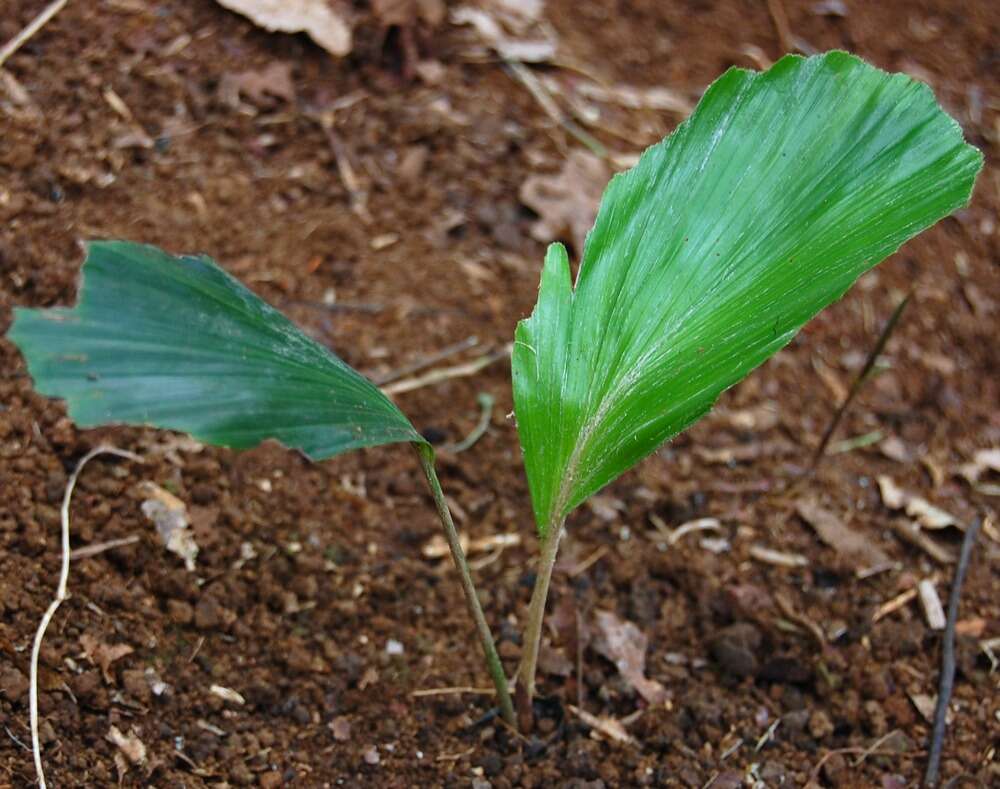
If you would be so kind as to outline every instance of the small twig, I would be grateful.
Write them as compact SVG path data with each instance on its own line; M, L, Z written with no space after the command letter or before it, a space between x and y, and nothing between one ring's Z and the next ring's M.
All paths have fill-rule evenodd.
M420 689L412 691L410 695L418 698L447 695L467 694L478 695L493 695L496 691L492 688L482 688L470 686L455 686L453 687L448 687L428 689Z
M512 343L508 343L503 348L468 362L450 367L432 370L421 376L400 380L382 388L383 392L388 395L403 393L456 378L470 376L499 360L509 357L512 347Z
M201 636L198 641L192 653L189 657L187 662L192 663L200 651L205 641L205 636Z
M36 633L31 654L29 696L29 712L34 762L39 786L44 789L46 785L42 763L38 713L38 668L40 651L45 632L51 620L62 602L68 597L68 580L70 565L70 506L71 498L79 476L87 463L100 454L110 454L141 463L142 459L133 453L110 446L101 445L87 453L77 464L66 485L61 508L61 567L59 581L55 597L43 616Z
M530 69L521 62L505 56L504 61L509 72L527 89L550 118L597 156L601 158L607 158L608 154L607 150L602 144L570 118L559 108L551 94Z
M40 30L67 4L68 0L54 0L19 33L0 50L0 68L2 68L7 59L20 49L26 42Z
M873 624L888 615L904 607L917 597L917 587L914 586L909 589L901 593L894 598L881 605L873 614L872 619Z
M382 386L416 372L474 347L478 344L478 338L473 335L440 350L423 356L399 368L371 378L372 382L378 386Z
M495 402L495 398L488 393L482 392L477 397L481 410L480 417L475 427L464 439L456 443L443 446L441 450L455 454L463 452L472 447L488 430Z
M839 425L846 411L868 377L876 362L878 357L883 351L911 297L909 293L894 310L869 354L863 367L854 380L845 399L833 416L822 438L813 455L809 469L814 472L825 453L828 445L836 429Z
M132 535L128 537L112 540L87 546L73 550L70 555L71 560L75 560L92 557L113 549L130 545L140 541L139 535Z
M332 112L324 112L313 116L324 132L334 156L341 180L350 197L351 209L366 225L370 225L374 220L367 207L368 193L355 171L347 148L334 128Z
M965 532L948 602L947 620L942 647L942 664L937 702L934 715L934 723L930 740L928 761L923 783L924 787L934 787L937 783L946 725L947 712L953 688L955 669L955 632L962 587L968 568L972 551L982 520L977 518Z

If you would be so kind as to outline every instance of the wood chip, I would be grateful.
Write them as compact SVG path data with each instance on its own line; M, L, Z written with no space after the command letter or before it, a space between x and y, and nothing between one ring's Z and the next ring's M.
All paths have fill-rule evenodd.
M223 686L212 684L209 691L214 695L228 702L241 706L245 704L245 699L239 692Z
M943 564L950 564L956 562L956 557L953 553L923 531L914 521L896 521L891 525L894 531L900 538L921 549L934 559Z
M128 735L123 734L116 726L112 725L110 728L106 738L120 750L132 765L138 766L145 763L147 758L147 753L146 746L132 730Z
M917 520L924 528L938 530L950 526L963 529L963 525L951 514L929 503L926 499L907 492L900 488L890 476L880 475L877 479L883 503L889 508L895 510L903 510L911 517Z
M928 625L931 630L941 631L945 629L946 620L942 604L933 582L925 578L918 583L918 592Z
M791 568L804 567L809 566L809 561L805 556L798 554L782 552L759 545L754 545L749 550L751 557L764 563Z
M577 717L593 731L603 735L609 740L622 744L637 745L636 741L625 729L623 725L619 720L606 716L596 716L574 705L567 705L568 710Z

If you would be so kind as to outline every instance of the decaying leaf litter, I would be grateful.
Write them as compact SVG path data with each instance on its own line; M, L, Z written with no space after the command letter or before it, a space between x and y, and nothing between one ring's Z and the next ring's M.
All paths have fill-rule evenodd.
M722 502L725 507L731 510L746 506L745 503L741 503L740 498L741 494L737 491L736 493L730 492L735 488L742 486L743 490L748 492L760 489L760 479L747 478L739 472L737 468L736 475L727 479L717 480L711 481L711 485L704 485L704 489L716 489L716 496L726 496L730 497L728 502ZM728 513L729 517L725 517L722 519L728 529L735 529L735 532L730 536L738 537L740 528L753 528L753 525L747 526L745 520L753 520L753 518L748 518L746 513L740 518L734 517L737 513L733 513ZM725 446L727 438L730 442L730 446L734 446L742 442L746 442L747 436L745 433L740 433L734 432L727 435L721 434L707 437L713 439L718 439L716 446ZM631 515L636 512L637 505L641 508L645 506L648 512L651 502L647 505L642 505L643 500L648 501L641 496L637 499L633 499L629 496L625 496L626 501L623 504L622 512ZM922 479L918 476L908 478L912 480L911 488L921 493L925 493L931 497L931 489L926 481L926 477ZM577 532L577 536L581 539L598 539L598 537L605 529L594 529L589 532L585 523L583 528ZM932 500L942 505L949 504L951 500L946 494L946 492L939 492L938 497L934 497ZM684 464L680 457L683 447L679 449L672 447L670 453L677 457L677 462ZM663 513L668 515L668 520L672 526L683 522L681 519L676 519L669 513ZM682 492L685 486L682 478L680 487L681 493L674 501L683 501L686 494ZM946 468L952 464L946 456L937 462ZM654 484L654 487L648 489L654 491L662 488L657 484L655 478L651 480ZM612 552L612 562L619 561L618 551ZM629 530L629 539L635 539L636 529ZM651 472L639 472L640 477L645 478L648 476L653 476ZM966 457L972 457L972 452L964 453L962 460L964 461ZM382 769L386 766L384 751L382 754ZM898 475L900 474L898 468L892 468L889 470ZM131 104L134 100L134 97L124 96ZM474 402L474 392L470 397L470 403ZM280 490L280 483L273 486L275 489ZM458 494L466 496L469 494L463 494L460 486ZM445 346L446 342L440 342L437 347ZM641 517L633 523L641 523L643 519ZM786 429L782 426L777 428L780 432ZM708 445L712 442L706 441L698 441ZM492 437L488 434L485 440L489 441ZM733 544L739 546L738 540L734 540ZM747 387L751 390L750 394L752 395L754 387ZM495 424L491 434L498 428ZM619 544L616 542L611 542L613 547ZM859 343L858 347L864 347L864 343ZM691 480L690 471L686 478ZM253 481L255 482L264 477L258 477ZM605 563L606 559L599 563L598 566ZM557 165L558 159L552 162ZM751 474L755 466L751 466ZM458 752L461 750L456 748L454 752ZM727 514L722 511L717 514ZM473 527L476 521L473 517ZM888 543L890 549L893 543ZM626 520L624 513L622 520ZM618 530L611 530L612 534ZM621 531L616 536L621 536ZM275 458L270 460L277 462ZM649 621L647 613L646 621ZM622 525L628 526L627 522ZM251 480L247 478L248 484ZM779 362L776 366L781 366ZM677 449L676 453L672 450ZM903 471L904 475L908 472ZM475 500L474 496L471 500ZM468 504L468 500L464 503ZM475 511L474 507L471 511ZM750 399L752 403L752 396Z

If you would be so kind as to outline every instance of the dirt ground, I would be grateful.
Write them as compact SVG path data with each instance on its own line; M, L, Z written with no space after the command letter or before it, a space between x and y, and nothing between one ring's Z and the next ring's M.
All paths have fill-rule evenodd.
M883 68L907 71L928 82L988 160L971 205L905 247L805 329L793 344L724 397L715 412L573 514L550 601L553 618L540 681L548 700L533 736L520 741L488 715L490 695L413 691L489 686L453 567L424 553L440 530L412 453L395 446L313 464L274 445L240 453L199 447L151 429L75 430L61 404L36 395L15 346L0 342L0 787L32 784L27 677L32 636L59 577L59 503L70 471L84 452L104 441L137 452L143 464L99 457L82 474L72 507L74 548L132 537L133 542L73 562L70 592L42 648L41 702L47 771L52 786L685 786L914 786L922 773L942 640L913 600L886 614L878 608L930 577L946 599L953 567L897 536L912 518L887 506L875 479L883 475L963 521L987 517L961 606L957 679L942 774L950 786L1000 786L1000 678L981 642L1000 635L996 471L961 474L978 450L1000 447L997 212L1000 207L1000 9L990 1L785 2L790 33L804 48L849 48ZM534 303L543 248L530 232L537 218L518 197L526 178L557 171L579 145L494 58L475 57L476 33L458 25L381 30L360 2L354 53L336 61L303 36L269 34L208 0L105 0L70 4L5 65L17 84L0 83L0 332L9 326L12 307L73 303L84 238L127 238L212 256L357 368L378 377L475 334L480 344L441 363L454 365L502 347ZM549 0L543 13L558 37L561 65L532 67L539 76L671 89L690 103L728 65L756 67L782 50L764 0L604 3ZM474 538L519 534L520 545L472 554L482 598L510 672L516 666L537 548L514 424L506 360L479 372L396 396L417 427L438 443L458 442L477 424L481 391L497 398L486 434L465 453L443 455L441 473L462 529ZM600 611L632 623L648 640L645 672L667 690L667 703L649 706L589 638ZM833 440L836 449L813 478L802 477L819 436L900 297L915 294L882 359L887 369L864 389ZM610 150L627 154L655 141L684 118L678 110L608 107L590 132ZM194 573L164 547L140 509L146 480L185 502L200 550ZM811 527L817 508L860 533L866 550L889 559L871 575ZM40 0L5 0L0 18L0 43L16 35L44 5ZM635 741L619 745L588 729L569 705L620 722ZM705 517L720 525L670 541L670 529ZM962 534L948 527L930 537L954 555ZM761 560L760 547L783 553L784 565ZM141 764L127 758L136 740L147 749ZM853 450L839 442L859 435L873 442ZM260 79L276 63L286 79Z

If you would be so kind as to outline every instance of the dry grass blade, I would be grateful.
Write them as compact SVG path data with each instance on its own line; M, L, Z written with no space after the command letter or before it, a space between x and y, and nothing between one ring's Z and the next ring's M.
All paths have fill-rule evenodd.
M387 386L382 387L382 391L387 395L403 393L456 378L474 375L486 367L510 355L512 344L508 343L501 349L468 362L450 367L432 370L424 375L395 382Z
M68 597L68 580L70 564L70 503L76 483L85 465L91 460L101 454L110 454L141 463L142 459L133 453L110 446L101 445L87 453L79 462L67 482L61 508L61 539L62 557L60 575L55 597L44 614L35 635L31 657L29 685L29 710L33 757L39 785L41 789L45 789L46 785L41 757L41 746L39 732L38 705L38 666L40 651L46 629L60 605Z
M7 59L20 49L23 45L53 18L67 4L68 0L54 0L19 33L0 50L0 68L2 68Z
M379 386L383 386L406 376L412 374L474 347L478 344L478 338L473 335L433 353L428 354L398 368L376 376L371 376L372 382Z

